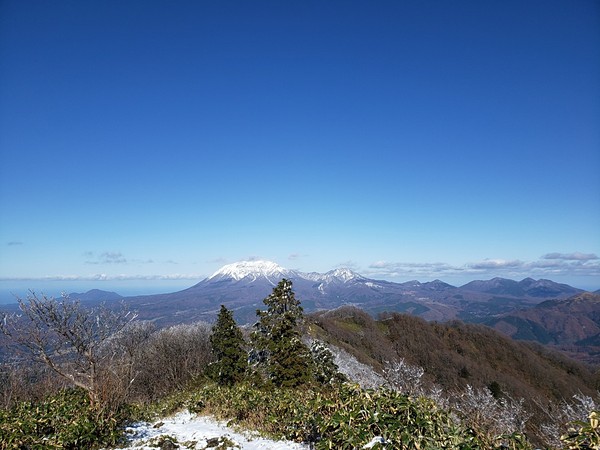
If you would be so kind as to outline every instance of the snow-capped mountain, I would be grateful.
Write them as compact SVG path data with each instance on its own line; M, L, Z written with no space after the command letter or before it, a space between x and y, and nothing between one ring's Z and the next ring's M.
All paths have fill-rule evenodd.
M232 280L237 281L244 280L253 282L263 278L267 280L275 286L282 278L290 278L294 276L295 272L285 269L273 262L261 260L253 260L251 261L243 261L230 264L224 266L218 270L205 281L213 281Z
M243 261L225 265L201 283L208 283L229 281L238 282L242 281L251 283L263 280L267 280L272 285L276 285L282 278L286 278L296 282L314 282L319 283L325 286L332 284L341 284L366 282L367 279L347 268L339 268L323 273L312 272L308 273L304 273L300 271L284 268L273 262L262 260L253 260L249 261Z

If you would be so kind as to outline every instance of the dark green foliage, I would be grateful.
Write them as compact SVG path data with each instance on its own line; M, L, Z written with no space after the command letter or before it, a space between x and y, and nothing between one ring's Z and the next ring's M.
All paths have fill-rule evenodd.
M122 423L126 414L125 410L109 413L99 411L90 404L89 398L82 389L71 389L63 391L40 402L22 402L9 409L0 410L0 449L68 449L97 448L101 446L113 445L121 441L122 435Z
M433 448L458 449L471 449L496 448L484 446L473 430L468 430L455 423L447 412L439 409L432 401L424 399L414 400L395 391L381 389L376 391L364 390L352 385L345 385L337 394L335 398L324 405L325 410L318 427L322 437L316 448L321 449L349 449L362 448L376 437L380 437L383 445L377 445L373 448L400 449Z
M493 397L497 399L500 399L503 395L502 389L497 381L492 381L488 386L488 388Z
M265 323L268 322L267 318L279 317L280 318L285 318L295 325L299 325L303 318L303 310L299 300L295 299L295 294L292 289L292 281L283 278L273 289L273 292L262 301L268 307L266 312L261 311L257 313L261 319L265 319Z
M213 355L217 360L211 364L210 371L214 378L219 384L230 385L242 380L246 371L247 363L247 356L244 349L245 343L241 332L233 318L232 312L222 305L211 334L210 339Z
M310 349L313 362L315 381L320 384L333 384L345 381L347 381L345 376L339 372L338 367L335 363L333 355L329 349L322 343L318 341L315 341Z
M297 386L311 381L311 373L312 361L306 345L302 342L299 335L295 336L291 333L287 336L283 333L280 339L276 341L269 347L271 354L269 362L269 369L271 379L276 386L287 387Z
M258 365L263 367L269 379L277 386L283 386L287 387L296 386L310 381L312 372L312 361L309 350L306 345L302 342L299 327L303 319L303 310L292 289L292 281L283 278L268 297L264 299L264 303L267 307L267 311L257 311L259 321L253 334L254 352Z

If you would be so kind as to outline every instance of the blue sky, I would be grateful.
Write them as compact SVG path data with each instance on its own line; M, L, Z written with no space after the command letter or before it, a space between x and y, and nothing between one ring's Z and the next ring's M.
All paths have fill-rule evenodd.
M586 288L600 289L600 4L596 1L302 1L193 1L53 2L4 0L0 8L0 287L77 287L163 289L189 286L230 262L252 258L270 259L285 267L320 272L346 265L365 275L395 281L440 279L455 284L494 276L548 278Z

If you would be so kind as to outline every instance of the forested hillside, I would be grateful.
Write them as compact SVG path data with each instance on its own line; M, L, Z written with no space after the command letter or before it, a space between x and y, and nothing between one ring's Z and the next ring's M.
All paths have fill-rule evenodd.
M561 300L547 300L531 308L517 310L488 319L483 323L517 340L536 341L560 351L576 359L596 365L600 365L600 295L593 293L586 292Z
M354 355L362 362L382 371L389 362L401 359L408 364L423 369L422 383L428 387L439 386L446 392L461 391L469 387L489 389L496 398L524 399L524 408L534 416L529 426L535 428L541 425L552 405L580 394L593 396L599 386L599 376L588 367L559 353L551 351L539 345L517 342L485 326L463 323L458 321L447 323L432 323L413 316L394 313L381 315L377 320L358 308L344 307L331 311L315 313L309 316L311 331L317 337L342 348Z
M543 396L559 400L570 396L577 392L592 393L598 388L598 376L588 367L558 353L545 349L539 345L517 342L487 327L455 321L447 323L428 322L417 317L398 313L383 314L376 320L363 311L352 307L344 307L331 311L315 313L309 316L309 320L317 327L316 334L333 343L348 349L360 359L380 368L387 362L402 358L410 363L424 368L426 380L447 387L463 387L467 385L486 386L496 382L505 391L518 396Z

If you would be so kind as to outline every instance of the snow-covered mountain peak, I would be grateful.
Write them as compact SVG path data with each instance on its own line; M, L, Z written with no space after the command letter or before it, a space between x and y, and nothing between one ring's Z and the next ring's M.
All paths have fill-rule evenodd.
M323 274L313 273L304 275L306 276L304 277L327 284L332 283L346 283L352 281L364 280L364 277L351 270L347 268L336 268L338 269L331 270Z
M328 272L327 273L328 278L334 278L339 280L345 282L352 280L352 279L361 278L361 276L351 270L347 268L338 268Z
M278 279L285 277L289 275L289 271L283 268L274 262L261 260L254 260L250 261L243 261L225 265L207 279L210 280L225 278L229 278L237 281L245 278L249 278L252 280L262 277L278 281Z

